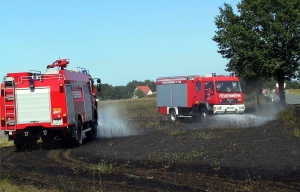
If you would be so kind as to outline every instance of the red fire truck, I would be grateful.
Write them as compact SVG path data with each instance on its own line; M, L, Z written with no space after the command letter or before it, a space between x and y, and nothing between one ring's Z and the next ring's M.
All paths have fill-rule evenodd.
M189 118L200 118L201 121L206 121L208 112L213 114L220 113L243 113L245 109L244 102L244 96L242 92L238 77L231 73L227 76L223 75L216 75L214 72L212 75L200 76L199 75L187 76L161 77L156 79L157 93L157 107L159 112L165 115L169 115L171 121L174 121L178 119Z
M9 140L13 140L17 150L22 150L26 147L32 147L37 146L37 140L42 139L42 147L49 147L54 138L60 138L65 141L80 146L82 143L82 136L85 133L87 139L91 140L96 138L97 134L98 117L96 95L101 92L101 80L98 78L92 78L87 69L77 67L77 72L65 69L69 63L68 59L60 59L47 66L46 74L42 74L40 71L18 72L7 73L1 85L1 95L0 99L1 115L1 129L7 135ZM94 79L97 79L97 85L94 85Z

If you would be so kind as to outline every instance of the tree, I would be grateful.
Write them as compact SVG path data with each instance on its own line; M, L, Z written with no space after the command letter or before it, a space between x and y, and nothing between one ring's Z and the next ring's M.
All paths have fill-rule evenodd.
M141 98L145 97L145 96L144 92L140 89L137 89L134 94L139 98Z
M299 89L300 88L300 84L296 81L287 81L286 84L286 89Z
M111 85L105 84L103 84L101 85L102 89L101 96L103 100L114 99L114 87Z
M123 86L115 86L114 89L114 99L123 99L127 97L127 93L125 96L125 91L124 93L125 87Z
M289 80L296 77L296 72L299 67L300 51L300 0L242 0L237 6L239 15L234 13L232 7L228 4L224 3L224 8L220 7L220 15L215 17L215 23L217 27L216 35L211 39L217 43L219 48L218 52L225 58L229 59L226 71L236 71L242 79L246 81L254 81L259 82L263 79L265 81L274 78L279 83L280 101L285 106L284 81Z

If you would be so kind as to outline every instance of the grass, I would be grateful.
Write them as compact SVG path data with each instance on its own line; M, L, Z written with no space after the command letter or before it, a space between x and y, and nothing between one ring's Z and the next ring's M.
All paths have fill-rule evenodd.
M277 116L277 120L283 124L284 124L285 128L289 133L290 134L300 139L300 128L299 121L297 116L300 115L299 113L298 115L296 110L293 106L289 106L284 109L278 112Z
M29 185L22 185L22 186L11 184L11 181L4 179L2 180L0 180L0 192L22 192L26 191L35 192L43 192L48 190L38 189L36 187ZM50 190L53 192L57 192L60 190L52 189L54 190Z
M13 146L14 144L14 142L12 141L8 141L8 140L7 136L2 136L4 137L0 137L0 148L4 147Z
M291 94L300 95L300 89L288 89L290 90L286 90L287 95L288 94Z

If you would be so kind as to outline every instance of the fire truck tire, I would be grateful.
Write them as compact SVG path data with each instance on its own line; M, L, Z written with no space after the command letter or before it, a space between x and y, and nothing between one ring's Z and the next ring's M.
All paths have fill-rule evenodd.
M25 145L22 143L17 143L19 144L15 144L16 150L19 151L24 151L25 149Z
M92 133L93 139L97 139L98 130L98 126L97 123L93 123L92 128Z
M177 118L176 113L174 109L171 109L169 115L171 121L174 122L178 119Z
M42 137L42 142L41 147L44 151L45 150L51 149L53 140L53 137Z
M199 111L199 120L202 122L206 122L207 116L208 114L206 109L205 108L201 108Z
M86 137L88 141L92 141L97 139L97 123L92 123L91 128L91 130L87 132L86 133Z
M29 141L26 143L26 146L27 150L31 151L37 149L38 149L37 140L35 139L33 139Z
M82 130L83 126L81 120L77 119L75 127L77 132L76 141L75 140L75 145L78 147L82 145Z

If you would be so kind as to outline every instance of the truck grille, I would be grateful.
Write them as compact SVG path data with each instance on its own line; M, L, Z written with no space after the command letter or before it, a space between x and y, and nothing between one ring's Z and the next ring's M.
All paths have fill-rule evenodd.
M28 88L24 89L16 89L16 108L17 120L18 124L33 123L51 122L50 103L50 88L48 87L37 87L33 89Z
M234 104L239 103L237 98L225 98L227 99L222 99L222 104L230 104L228 103Z

